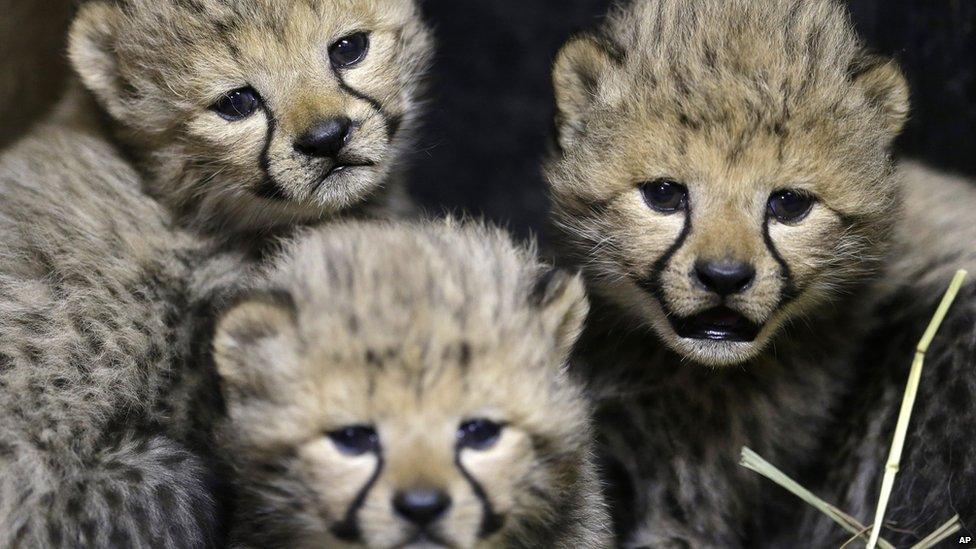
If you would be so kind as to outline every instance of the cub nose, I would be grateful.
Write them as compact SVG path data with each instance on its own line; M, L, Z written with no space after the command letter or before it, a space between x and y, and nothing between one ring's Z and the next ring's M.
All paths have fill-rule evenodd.
M698 260L695 264L695 275L700 283L707 289L721 296L727 296L742 292L751 284L755 277L756 272L754 267L747 263L728 259L719 261Z
M426 526L440 518L451 505L451 499L447 494L439 490L425 489L414 489L405 491L400 491L395 494L393 501L394 510L401 516L419 526Z
M298 138L294 145L295 150L305 155L313 157L335 157L345 145L350 133L352 122L348 117L339 117L318 122Z

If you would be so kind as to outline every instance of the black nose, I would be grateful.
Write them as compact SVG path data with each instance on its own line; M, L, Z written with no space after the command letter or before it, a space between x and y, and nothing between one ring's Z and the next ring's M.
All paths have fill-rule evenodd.
M441 517L451 504L451 499L447 494L439 490L420 489L396 492L393 501L393 507L398 514L410 521L420 526L426 526Z
M722 296L727 296L741 292L751 284L755 277L755 268L750 264L732 260L712 261L700 260L695 263L695 275L700 283L706 288Z
M345 145L353 122L348 117L339 117L317 123L297 139L294 145L295 150L308 156L317 157L335 157Z

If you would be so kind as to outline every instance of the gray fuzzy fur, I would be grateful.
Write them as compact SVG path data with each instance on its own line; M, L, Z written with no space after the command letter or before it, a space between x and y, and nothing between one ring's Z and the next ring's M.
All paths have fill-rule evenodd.
M199 262L208 246L175 229L167 212L139 189L139 177L84 120L59 119L58 124L38 128L34 136L20 142L0 159L0 392L0 545L7 547L75 546L202 547L217 544L219 533L211 472L205 456L193 450L184 429L169 429L173 411L163 404L185 371L184 341L190 336L182 324L191 306L191 269L206 270Z

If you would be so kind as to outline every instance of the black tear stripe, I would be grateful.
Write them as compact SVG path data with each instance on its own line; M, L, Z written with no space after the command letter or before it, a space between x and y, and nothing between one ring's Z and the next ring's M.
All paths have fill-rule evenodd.
M778 251L770 235L769 230L770 217L767 216L763 225L763 233L764 241L768 250L779 265L781 270L781 276L784 281L784 287L781 293L780 303L778 308L781 308L794 299L800 294L794 282L791 269Z
M378 100L359 91L353 88L346 83L341 72L336 68L332 66L332 71L339 84L340 89L352 96L369 104L381 117L384 121L388 140L392 141L398 132L402 124L403 117L399 115L389 114Z
M469 483L476 497L481 501L483 508L483 517L478 536L482 539L487 538L501 529L504 523L504 517L496 513L493 508L482 485L466 470L461 461L461 456L462 448L457 446L455 456L455 462L456 466Z
M661 278L668 263L677 252L684 244L692 229L691 218L691 210L689 206L685 214L684 224L678 237L670 248L659 258L654 263L648 276L641 279L635 280L638 286L655 297L664 311L666 316L672 316L664 294L662 281Z
M275 181L270 172L270 158L269 160L270 149L276 128L276 124L275 120L267 106L265 106L264 111L268 122L268 126L265 143L259 159L260 167L265 176L264 180L253 190L254 194L261 198L274 201L285 201L289 199L288 195L282 187Z
M355 542L361 539L361 532L358 523L357 513L363 505L370 491L377 481L384 467L384 462L381 449L376 452L377 462L376 470L367 483L357 495L352 504L347 510L346 515L342 521L335 524L331 527L331 532L338 538L344 541L351 542Z

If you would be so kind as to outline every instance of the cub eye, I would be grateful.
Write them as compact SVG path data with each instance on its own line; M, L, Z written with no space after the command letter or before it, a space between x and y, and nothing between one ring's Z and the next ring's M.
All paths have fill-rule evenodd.
M330 60L334 68L348 68L356 65L363 61L366 56L369 45L369 38L366 33L359 32L343 38L339 40L330 47L329 52Z
M328 433L328 436L340 451L344 454L352 456L358 456L378 451L379 447L379 439L378 434L373 427L365 426L352 426Z
M785 223L795 223L804 219L810 211L816 199L811 195L802 191L794 190L781 190L772 194L768 203L768 210L770 215L780 222Z
M261 104L261 100L259 95L252 87L246 87L231 91L223 95L211 108L227 121L237 121L247 118L260 108Z
M457 434L459 447L481 451L488 450L498 442L503 426L497 423L484 419L478 419L465 422L460 426Z
M683 185L674 181L666 179L661 179L642 185L641 191L648 206L657 211L665 213L671 213L685 209L687 205L688 193L687 188Z

